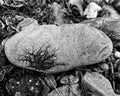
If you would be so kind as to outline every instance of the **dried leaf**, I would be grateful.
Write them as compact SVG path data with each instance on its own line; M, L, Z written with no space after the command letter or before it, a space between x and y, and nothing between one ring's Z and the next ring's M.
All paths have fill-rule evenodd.
M81 92L79 88L79 85L78 84L74 84L70 86L68 85L67 85L57 88L58 92L56 92L56 90L51 91L47 96L81 96ZM59 91L59 95L58 93Z
M53 75L48 75L50 76L45 77L45 80L47 84L51 89L55 89L57 86L56 80L55 79Z
M69 84L67 85L72 84L78 83L79 80L80 79L72 75L66 75L68 76L63 76L60 81L62 84Z
M84 1L82 0L69 0L69 3L72 5L78 6L77 7L79 11L81 16L82 15L83 17L83 6L84 8L83 4L84 6Z

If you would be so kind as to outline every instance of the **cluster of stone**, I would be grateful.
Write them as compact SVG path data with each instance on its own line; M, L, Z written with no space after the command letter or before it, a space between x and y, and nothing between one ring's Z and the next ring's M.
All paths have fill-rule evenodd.
M85 0L88 4L85 9L83 8L84 0L69 0L69 4L77 6L78 9L81 16L86 16L86 18L90 20L84 20L83 22L75 24L64 24L65 22L63 14L63 11L67 11L60 5L55 2L53 4L53 14L56 18L54 24L55 25L39 25L37 21L33 19L29 18L24 19L23 21L18 24L17 29L20 31L11 37L4 40L2 44L5 50L5 54L7 58L13 65L27 69L32 70L39 72L50 73L50 74L68 71L72 69L77 68L82 66L91 65L100 63L102 65L98 65L103 69L108 71L109 67L106 63L101 63L107 59L110 57L113 51L113 40L120 40L120 27L119 29L120 21L120 17L117 12L111 6L107 5L103 6L103 3L108 3L112 4L114 0ZM64 86L57 87L57 84L54 78L52 81L45 79L51 89L55 89L50 92L49 93L50 89L48 87L44 88L46 93L41 96L82 96L82 91L80 88L80 80L79 76L75 76L73 74L64 76L60 79L60 83ZM88 88L93 94L90 96L119 96L114 91L109 80L102 75L96 72L86 72L81 80L84 85L83 86ZM110 13L110 17L98 18L98 13L103 9ZM115 7L119 12L120 1L116 1ZM116 58L120 58L120 52L116 50L114 55ZM16 88L21 86L25 82L22 82L16 87L12 89L8 88L10 90L16 89ZM8 83L10 83L14 81L12 78ZM16 80L15 84L18 83ZM36 86L31 86L37 88ZM2 63L2 59L1 61L0 63ZM17 94L19 94L16 90Z

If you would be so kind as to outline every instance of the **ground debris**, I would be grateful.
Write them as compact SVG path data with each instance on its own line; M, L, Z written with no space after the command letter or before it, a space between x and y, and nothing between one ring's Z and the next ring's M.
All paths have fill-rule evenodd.
M56 89L59 91L54 90L47 95L48 96L81 96L81 92L79 88L79 84L74 84L72 85L68 86L70 85L65 85Z
M44 89L40 93L34 96L37 96L94 96L120 96L120 80L120 57L118 52L120 52L120 21L120 0L0 0L0 59L0 96L11 96L10 89L13 93L16 92L14 96L29 96L27 95L32 96L34 92L33 87L36 92L41 91L36 89L38 87L33 86L35 82L30 83L27 80L26 83L23 81L30 79L31 82L32 76L38 77L42 81L42 85L37 89ZM62 27L61 32L62 34L65 24L70 25L66 29L70 31L65 31L61 37L64 37L65 34L70 33L73 28L70 29L71 26L75 25L75 23L83 23L90 26L97 28L98 31L102 30L113 43L113 49L111 49L112 53L105 59L98 63L90 65L81 66L76 68L74 67L69 70L65 70L60 72L50 73L51 72L45 73L45 71L38 71L37 68L45 69L53 68L53 61L56 57L51 59L51 55L46 51L45 52L41 51L37 52L42 54L40 56L39 54L35 55L34 53L35 60L38 64L37 66L33 66L35 70L25 68L21 68L10 62L3 51L7 51L5 49L6 42L9 42L15 35L20 34L25 35L19 40L20 36L13 40L10 46L11 50L14 45L13 42L20 41L22 43L16 43L17 49L12 51L11 53L15 53L15 51L21 49L25 47L29 50L28 46L33 44L32 40L37 44L39 40L44 41L44 38L41 38L42 34L38 35L37 32L38 27L36 27L36 30L32 29L32 27L43 25L48 26L41 29L41 31L45 37L50 37L52 42L54 36L57 32L56 30L51 31L52 27L50 26L55 26L57 29L60 25ZM67 41L66 44L64 41L60 48L64 48L64 51L58 53L62 54L65 52L72 52L73 54L70 53L65 55L60 55L61 60L65 60L65 59L70 56L73 57L65 61L72 62L71 65L82 64L78 62L80 55L76 59L75 55L79 53L78 49L83 47L83 42L80 44L76 43L71 46L63 46L72 43ZM85 34L80 35L84 35L89 31L90 31L90 35L86 35L86 37L79 41L85 41L85 44L88 45L87 42L92 40L88 40L88 36L95 36L91 35L93 31L92 30L86 30L83 26L80 30L85 30ZM88 56L88 59L84 59L84 61L90 60L89 64L93 59L97 60L95 54L93 54ZM53 43L53 47L57 41L56 45L62 44L58 42L57 43L58 38L62 41L69 39L61 39L58 37L61 35L57 35ZM104 46L100 46L94 50L93 45L95 44L91 43L94 44L90 46L89 49L93 48L92 51L86 51L93 53L100 51L98 49ZM76 38L71 37L77 34L71 34L70 36L66 35L71 40L75 42L80 40ZM30 89L33 92L31 95L29 93L26 89L26 94L23 95L24 92L20 93L19 90L25 91L26 88ZM90 8L87 7L92 3L94 3L92 6L91 11L89 11L85 14L86 10ZM75 74L76 70L79 74L78 70L79 69L84 77L80 77L78 73L76 76ZM26 57L25 59L32 62L34 61L32 55L30 58ZM100 36L98 36L94 41L98 44ZM23 78L20 83L15 80L19 80L20 77ZM106 54L102 49L99 53ZM27 44L23 41L31 40ZM49 27L48 33L44 30ZM45 64L40 64L42 59ZM105 56L103 54L99 59ZM66 67L64 66L60 68L63 69ZM86 50L86 48L82 48L82 50ZM97 4L97 7L93 5ZM31 30L34 30L33 34ZM28 35L30 38L26 38ZM100 43L104 45L106 43ZM84 51L83 54L87 54ZM38 85L38 82L36 82L36 85ZM101 35L106 37L104 34ZM109 47L110 44L107 43ZM45 56L49 54L50 56ZM28 31L27 35L25 34ZM24 37L27 39L24 40ZM49 43L45 43L46 45ZM37 56L39 55L39 59ZM93 58L92 60L89 58ZM53 57L55 56L52 54ZM22 45L22 47L19 46ZM9 56L12 57L12 55ZM47 62L46 60L47 57ZM61 64L64 65L66 64ZM53 37L52 36L53 33Z

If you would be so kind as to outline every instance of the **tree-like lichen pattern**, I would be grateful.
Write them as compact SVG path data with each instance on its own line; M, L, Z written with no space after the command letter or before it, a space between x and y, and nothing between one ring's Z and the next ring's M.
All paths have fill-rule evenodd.
M46 70L56 66L59 65L63 65L63 66L66 64L62 63L57 64L56 62L57 56L56 51L58 50L54 49L51 51L49 51L49 50L51 46L49 45L45 48L43 48L43 46L38 49L40 50L35 50L34 47L30 53L30 50L28 49L24 50L25 54L24 52L25 55L23 55L19 56L18 60L21 61L28 63L29 63L29 66L27 67L31 67L37 69L41 71L46 71Z

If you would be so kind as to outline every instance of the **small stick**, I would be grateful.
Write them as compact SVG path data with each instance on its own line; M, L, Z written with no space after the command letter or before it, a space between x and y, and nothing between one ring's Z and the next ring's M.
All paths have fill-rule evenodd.
M54 87L58 95L61 96L60 93L52 81L48 78L48 79Z
M111 69L111 73L113 74L112 77L113 80L112 81L113 90L115 91L115 83L114 78L115 80L114 73L114 68L112 63L110 63Z

